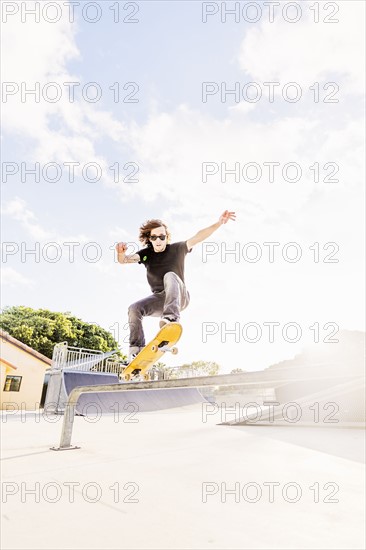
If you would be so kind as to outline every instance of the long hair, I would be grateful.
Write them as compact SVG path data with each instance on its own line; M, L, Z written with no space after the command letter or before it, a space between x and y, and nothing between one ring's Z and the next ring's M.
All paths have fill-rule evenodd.
M152 219L147 221L140 226L139 233L139 241L144 245L152 247L152 245L149 239L151 232L151 230L160 227L164 227L167 235L167 243L169 243L171 235L166 224L159 219Z

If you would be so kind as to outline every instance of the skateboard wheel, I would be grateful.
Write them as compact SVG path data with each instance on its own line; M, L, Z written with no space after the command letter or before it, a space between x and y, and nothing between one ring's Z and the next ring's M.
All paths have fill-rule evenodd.
M125 378L126 381L130 380L131 377L130 374L126 374L124 378Z
M143 379L146 381L147 381L151 378L149 378L149 374L147 373L143 375Z
M173 347L171 350L172 354L174 355L178 354L178 349L177 347Z
M154 345L152 346L151 347L151 351L154 352L154 353L158 351L158 346Z

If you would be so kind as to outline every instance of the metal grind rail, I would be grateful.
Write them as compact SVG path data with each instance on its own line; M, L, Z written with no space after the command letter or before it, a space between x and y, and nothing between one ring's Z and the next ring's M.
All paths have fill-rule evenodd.
M134 382L104 385L82 386L74 388L70 393L65 410L59 447L51 447L52 450L68 450L81 448L71 444L72 433L76 409L76 405L80 396L85 393L119 392L133 390L151 390L193 387L236 385L249 385L253 383L263 382L267 384L278 384L279 381L284 382L297 382L321 380L332 378L348 378L343 374L335 374L334 369L334 365L322 365L319 370L320 366L303 368L276 369L275 371L258 371L250 373L244 373L221 375L207 376L161 381Z

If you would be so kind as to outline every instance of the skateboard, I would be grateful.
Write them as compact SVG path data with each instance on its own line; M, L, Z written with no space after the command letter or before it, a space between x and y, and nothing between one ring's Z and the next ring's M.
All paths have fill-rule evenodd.
M164 326L157 334L154 339L145 346L125 369L122 374L122 377L127 381L136 376L140 376L144 381L149 379L148 371L160 358L165 352L170 352L174 355L178 353L178 348L174 347L180 338L182 333L182 327L179 323L173 322Z

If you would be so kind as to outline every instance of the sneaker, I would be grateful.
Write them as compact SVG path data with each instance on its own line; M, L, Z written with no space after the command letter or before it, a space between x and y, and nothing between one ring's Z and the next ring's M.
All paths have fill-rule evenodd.
M134 369L131 374L132 378L134 379L138 378L138 379L140 378L140 374L141 370L139 369Z
M173 322L175 321L173 321L168 318L163 317L163 319L162 317L159 323L160 328L162 328L166 325L171 323Z
M137 347L134 347L130 348L129 353L128 360L128 364L130 364L135 358L141 350L142 348L141 349L136 346Z

